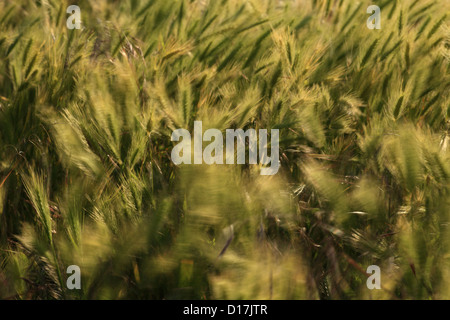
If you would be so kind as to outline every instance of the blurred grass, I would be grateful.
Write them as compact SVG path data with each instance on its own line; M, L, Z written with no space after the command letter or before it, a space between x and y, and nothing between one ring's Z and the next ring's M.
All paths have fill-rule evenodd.
M0 2L0 299L449 299L450 134L450 31L448 23L449 1L375 0L381 9L382 30L368 30L366 9L373 1L249 1L165 0L99 1L7 0ZM183 127L192 131L194 120L202 120L205 128L280 129L280 170L276 176L260 176L258 166L174 166L170 159L172 130ZM67 266L74 264L82 269L82 290L67 290L65 283ZM382 290L367 290L365 269L374 263L382 269ZM82 30L66 29L66 7L73 4L81 7Z

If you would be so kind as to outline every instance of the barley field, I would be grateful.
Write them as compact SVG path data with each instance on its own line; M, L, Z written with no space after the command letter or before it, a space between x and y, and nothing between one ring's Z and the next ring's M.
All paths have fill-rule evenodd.
M1 0L0 5L0 299L26 300L31 299L324 299L450 299L450 0L283 0L68 0ZM261 164L174 164L170 154L176 143L170 139L173 131L182 127L192 132L195 121L202 121L204 129L279 129L279 171L273 175L260 175ZM381 29L369 29L367 23L369 5L380 6ZM66 11L71 4L80 7L81 28L68 28L72 14ZM369 289L369 266L380 267L380 289ZM79 267L82 288L69 288L70 266Z

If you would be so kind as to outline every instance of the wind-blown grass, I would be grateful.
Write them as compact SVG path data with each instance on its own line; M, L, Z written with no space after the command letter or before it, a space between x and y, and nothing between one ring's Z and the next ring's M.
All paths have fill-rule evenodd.
M369 30L366 26L368 1L268 1L260 0L236 1L139 0L127 1L60 1L8 0L0 2L0 299L185 299L449 299L450 277L449 219L450 215L450 75L450 34L447 1L377 1L382 13L382 30ZM280 172L274 176L260 176L257 165L175 166L170 159L172 130L183 127L191 131L195 120L203 121L204 128L280 129ZM68 290L65 283L67 266L75 264L81 267L82 290ZM66 9L70 3L81 7L82 30L66 29ZM367 266L380 265L382 272L382 290L367 290Z

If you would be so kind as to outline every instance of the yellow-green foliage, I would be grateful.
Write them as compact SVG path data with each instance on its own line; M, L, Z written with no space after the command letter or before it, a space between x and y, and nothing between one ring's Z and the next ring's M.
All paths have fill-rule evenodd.
M450 28L448 22L449 2L444 0L333 1L329 0L228 0L133 0L129 1L95 0L63 1L49 0L4 0L0 2L0 298L19 299L343 299L450 299L450 220ZM172 130L182 127L192 131L194 120L202 120L204 128L280 129L280 170L276 176L260 176L258 165L174 165L170 159ZM67 290L66 269L70 264L81 267L82 290ZM368 30L366 8L374 2L381 8L381 29ZM366 269L371 264L382 269L381 290L368 290ZM75 4L81 8L82 29L67 29L67 6Z

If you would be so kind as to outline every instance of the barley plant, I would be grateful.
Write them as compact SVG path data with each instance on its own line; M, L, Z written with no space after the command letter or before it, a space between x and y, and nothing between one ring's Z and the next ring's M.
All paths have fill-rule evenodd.
M0 4L0 299L450 299L450 3L446 0L216 0L2 0ZM176 165L171 161L172 131L181 127L191 131L195 120L203 121L203 128L280 129L280 169L275 176L260 176L260 165ZM366 8L374 4L381 8L381 29L368 29ZM68 266L77 264L81 271L81 290L67 288ZM366 284L370 264L381 269L381 289L369 290ZM81 29L69 29L66 24L70 4L81 8Z

